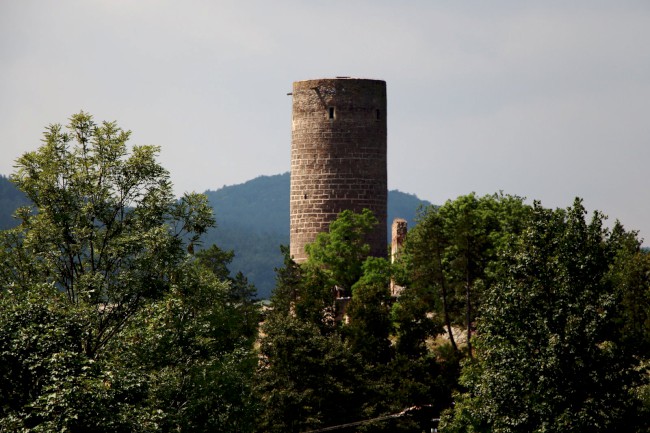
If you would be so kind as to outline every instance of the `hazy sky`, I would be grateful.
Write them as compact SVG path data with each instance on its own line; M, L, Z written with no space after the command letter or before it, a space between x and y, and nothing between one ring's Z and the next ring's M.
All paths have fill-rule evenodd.
M599 209L650 240L650 191L646 167L650 156L650 1L448 1L328 0L296 1L0 0L0 174L11 174L14 160L25 151L37 149L46 124L67 122L70 115L84 109L98 120L116 120L120 126L133 131L132 143L161 145L160 162L170 170L177 192L212 189L243 182L263 174L279 174L289 169L292 81L342 75L386 80L388 96L388 187L412 193L437 204L474 191L481 195L500 191L541 200L547 207L566 207L579 195L589 209Z

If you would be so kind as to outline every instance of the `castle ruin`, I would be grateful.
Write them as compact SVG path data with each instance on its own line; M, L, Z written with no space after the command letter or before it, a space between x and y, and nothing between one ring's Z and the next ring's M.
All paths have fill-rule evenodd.
M301 263L307 259L305 246L314 241L318 233L327 231L331 222L344 210L360 212L365 208L370 209L378 220L378 224L368 240L372 256L387 257L387 138L386 81L345 77L336 78L299 81L293 83L291 162L290 221L290 253L296 262Z

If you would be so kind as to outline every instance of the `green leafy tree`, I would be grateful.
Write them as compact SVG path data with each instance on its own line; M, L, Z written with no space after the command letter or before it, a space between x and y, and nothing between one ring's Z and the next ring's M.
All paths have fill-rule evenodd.
M262 332L265 336L262 340L260 349L261 363L258 380L258 389L263 407L258 431L271 432L299 432L362 419L361 408L364 400L362 388L364 371L361 357L351 351L336 332L323 336L318 326L292 315L287 316L273 315L268 318L263 327Z
M368 248L363 239L374 219L368 211L363 216L345 211L330 227L330 233L322 234L310 250L314 255L305 264L297 265L290 256L288 248L282 248L285 257L283 268L276 269L277 275L276 286L261 334L260 350L262 362L258 376L258 391L262 405L260 431L300 431L358 420L364 417L362 409L366 402L366 384L364 358L343 337L335 320L335 286L351 288L361 276L364 253ZM336 255L340 253L354 262L349 264ZM350 269L357 276L351 277L344 273ZM388 293L388 285L382 289ZM358 245L362 250L356 251ZM381 276L383 282L387 277Z
M367 241L367 237L377 223L377 220L370 210L364 209L360 214L346 209L338 215L337 219L330 224L329 231L318 234L314 242L306 246L308 257L307 265L320 268L328 279L331 286L338 286L349 293L353 285L358 281L362 274L362 266L370 252L370 247Z
M51 282L63 291L72 305L91 306L93 325L86 334L82 345L87 355L93 357L116 335L147 298L155 298L169 287L172 278L170 264L183 259L182 242L194 243L214 222L211 210L204 196L187 194L179 201L175 200L167 171L154 160L158 149L153 146L134 146L129 156L126 144L130 134L109 121L97 126L88 114L80 113L71 117L67 132L59 125L51 125L45 133L44 144L37 150L25 154L16 161L17 170L12 179L34 205L18 210L21 225L4 237L6 263L19 278L9 278L4 284L10 286L27 286L32 283Z
M182 265L177 283L161 299L147 305L131 321L118 340L110 348L111 355L105 356L112 364L123 365L148 377L147 407L158 412L160 431L189 432L206 432L221 431L244 432L254 430L257 407L253 394L252 380L258 361L251 349L256 337L247 328L247 311L242 309L240 304L231 302L229 282L220 280L210 271L194 261Z
M511 240L500 258L496 272L496 283L488 288L479 324L476 348L478 356L475 362L467 362L460 381L468 391L457 396L456 406L445 418L442 432L540 432L641 431L634 400L629 392L639 379L636 360L631 354L616 323L621 308L610 274L616 255L612 235L603 226L603 216L596 212L588 223L585 219L586 211L579 200L568 210L547 210L536 203L531 223L521 236Z
M524 225L529 211L522 198L498 194L480 197L470 194L447 202L441 207L430 206L420 214L417 224L409 233L403 261L407 269L404 284L415 289L423 301L429 303L430 310L439 312L443 319L449 340L454 350L459 350L451 327L460 325L466 329L468 354L472 355L471 339L475 320L481 308L482 291L490 284L490 265L496 258L496 251L508 236L518 233Z
M130 134L109 121L98 125L84 112L72 116L67 131L59 125L51 125L45 133L43 146L18 158L12 179L34 205L17 210L20 225L0 234L0 390L0 430L17 431L105 432L134 431L207 431L250 431L251 412L232 408L247 408L247 382L256 364L249 352L255 337L253 332L242 332L241 300L215 272L186 253L200 242L200 237L215 221L203 195L189 194L175 200L167 171L156 162L156 146L135 146L129 151L126 144Z
M234 257L234 251L224 251L216 245L212 243L208 248L197 251L195 255L198 262L213 273L219 280L226 280L230 278L230 271L228 266L232 261Z
M640 354L650 353L650 254L641 248L641 243L638 238L636 232L626 232L618 221L613 227L611 237L612 248L616 256L610 269L611 278L616 290L617 297L621 305L620 316L616 321L621 330L621 334L631 346Z
M196 253L196 258L199 264L209 270L218 281L225 281L229 282L227 289L227 295L224 301L234 308L240 324L240 332L244 335L251 337L256 336L260 317L259 307L256 297L257 290L253 284L249 283L248 279L239 271L234 277L231 277L229 267L235 255L233 251L225 251L213 244L207 249L201 250Z
M324 335L333 332L336 327L335 319L334 290L330 280L320 267L305 264L299 265L291 258L288 247L282 246L281 249L284 255L284 266L276 270L276 287L271 298L271 306L273 314L285 316L290 314L318 326Z
M87 318L83 311L68 303L64 294L49 284L41 284L21 291L6 290L0 298L0 430L26 432L71 431L87 431L92 426L92 431L105 432L151 431L157 417L136 402L146 396L146 382L140 377L113 366L109 369L103 368L103 363L87 357L79 345L87 326ZM132 423L134 419L138 420L138 428Z
M641 402L641 416L650 420L650 359L648 355L650 351L650 255L647 250L642 249L636 232L626 232L620 223L616 222L612 230L611 241L615 255L614 263L610 268L610 275L616 291L617 302L620 308L617 309L618 315L614 322L625 344L636 358L640 360L638 369L643 379L640 384L631 389L635 399Z
M392 351L390 338L392 331L392 326L390 313L391 307L389 286L391 274L390 265L386 259L370 257L362 265L363 275L352 287L352 297L347 309L348 323L343 327L343 332L353 351L360 354L370 364L387 363L392 357Z
M401 256L407 268L405 281L400 282L409 288L408 293L418 292L418 298L424 304L427 311L441 311L449 340L454 350L458 351L452 328L452 316L450 284L444 266L445 251L450 244L444 232L444 220L435 208L429 208L420 218L416 227L409 232L406 248L406 253Z
M440 369L436 358L426 347L426 342L436 328L416 298L396 309L389 290L392 268L385 258L367 257L368 246L364 236L372 226L372 214L344 212L331 224L329 233L320 235L315 243L306 248L311 255L304 265L296 265L285 250L285 266L278 270L277 284L262 333L261 345L264 362L259 375L259 387L263 410L262 431L299 431L375 419L381 420L356 425L357 431L378 432L404 432L419 431L430 426L430 417L409 416L384 418L387 414L400 413L403 409L416 405L430 411L443 407L449 401L450 391L440 376ZM333 320L332 306L343 288L351 297L338 300L348 302L344 320L338 323ZM354 261L354 266L337 260L337 250ZM395 311L399 312L400 337L395 334ZM333 402L323 403L323 394ZM393 338L401 343L395 346ZM320 385L318 394L313 390ZM354 272L352 277L345 272ZM420 316L410 317L417 312Z
M293 259L290 254L289 246L281 245L280 249L283 256L283 266L275 269L276 275L275 287L270 300L274 313L285 315L290 314L300 295L300 289L302 278L302 268Z

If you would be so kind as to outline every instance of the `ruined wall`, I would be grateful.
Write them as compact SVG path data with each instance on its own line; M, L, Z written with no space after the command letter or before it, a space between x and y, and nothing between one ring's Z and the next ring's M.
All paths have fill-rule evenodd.
M391 229L391 263L395 263L399 259L406 240L408 229L408 225L406 220L399 218L394 218ZM395 297L399 297L403 291L403 287L395 284L395 281L391 278L390 285L391 296Z
M386 256L387 159L386 154L386 85L384 81L341 77L333 79L321 79L293 82L293 94L291 162L290 232L290 253L298 263L306 260L305 245L313 241L319 232L327 231L329 225L341 211L348 209L358 212L365 208L372 210L378 220L378 224L369 241L374 256Z

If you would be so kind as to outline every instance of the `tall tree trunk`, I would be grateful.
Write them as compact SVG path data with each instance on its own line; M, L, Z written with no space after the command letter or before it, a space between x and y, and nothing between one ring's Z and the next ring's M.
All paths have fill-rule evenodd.
M470 231L467 229L465 238L466 242L465 257L465 275L466 283L465 281L466 295L466 322L467 342L468 354L471 359L473 357L471 341L471 313L472 309L471 300L471 275L470 268L471 264L470 241Z

